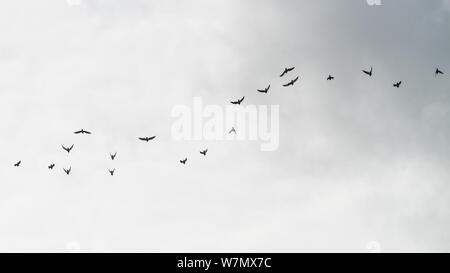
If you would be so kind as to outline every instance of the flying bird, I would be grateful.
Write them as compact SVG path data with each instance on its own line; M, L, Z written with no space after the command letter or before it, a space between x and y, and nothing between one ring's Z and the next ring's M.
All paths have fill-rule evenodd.
M111 176L113 176L115 171L115 169L111 170L108 170Z
M63 149L69 153L71 153L69 152L73 149L74 145L73 143L72 146L69 148L62 146Z
M138 139L144 141L149 142L151 140L152 140L157 136L154 136L150 137L141 137Z
M244 100L245 96L240 99L236 101L231 101L232 104L235 104L240 105L243 100Z
M257 89L258 92L263 93L267 93L270 88L270 84L269 83L268 87L267 87L264 89Z
M114 160L117 154L117 152L116 152L113 154L110 153L110 156L112 160Z
M282 77L289 72L295 69L295 67L290 67L292 68L285 68L281 75L279 76Z
M69 175L71 171L71 167L68 168L70 169L65 170L67 169L63 168L64 172L68 175Z
M185 160L180 160L180 163L185 164L186 164L187 160L187 158L183 159Z
M370 71L362 70L364 73L370 76L372 76L373 69L372 65Z
M206 156L206 154L208 151L208 149L206 149L204 150L199 152L203 155Z
M48 169L53 169L55 165L55 164L52 163L52 164L48 166Z
M439 74L444 74L442 71L437 68L436 67L435 76L437 76Z
M292 80L288 83L283 85L284 87L293 86L296 81L297 81L299 77L297 76L296 78Z
M229 134L233 133L233 131L236 135L237 134L235 129L233 126L232 128L229 132Z
M16 167L19 167L21 163L21 161L19 161L13 165Z
M86 131L83 129L80 130L73 133L76 134L91 134L91 132L87 131Z
M329 75L327 78L327 80L333 80L335 78L333 76Z
M402 82L403 81L399 81L399 82L393 84L394 87L399 88Z

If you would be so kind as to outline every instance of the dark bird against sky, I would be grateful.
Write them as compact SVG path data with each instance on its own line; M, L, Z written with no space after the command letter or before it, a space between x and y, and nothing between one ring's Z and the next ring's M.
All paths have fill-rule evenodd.
M296 81L297 81L299 77L297 76L296 78L292 80L288 83L283 85L284 87L293 86Z
M394 87L399 88L402 82L403 81L399 81L399 82L393 84Z
M240 105L244 99L245 97L246 96L243 97L240 99L236 101L231 101L232 104L235 104Z
M113 154L110 153L110 156L112 160L114 160L117 154L117 152L116 152Z
M281 75L279 76L282 77L289 72L295 69L295 67L290 67L292 68L285 68Z
M64 172L68 175L69 175L71 171L71 167L68 168L70 169L67 169L63 168Z
M73 149L74 145L73 143L71 146L71 147L68 148L64 146L62 146L63 149L69 153L71 153L69 152Z
M373 69L372 65L370 71L362 70L364 73L370 76L372 76Z
M206 154L208 150L209 149L205 149L205 150L199 152L203 155L206 156Z
M53 163L49 165L48 168L49 169L53 169L55 166L55 164Z
M149 142L151 140L152 140L157 136L154 136L150 137L141 137L138 139L144 141Z
M329 75L327 78L327 80L333 80L335 78L333 76Z
M264 89L257 89L258 92L263 93L267 93L270 88L270 84Z
M182 164L186 164L187 160L187 158L186 158L182 160L180 160L181 165Z
M444 74L442 71L437 68L436 67L435 76L437 76L439 74Z
M73 133L76 134L91 134L91 132L87 131L86 131L83 129L80 130Z
M111 176L113 176L115 171L115 169L111 170L108 170Z
M16 167L19 167L21 163L21 161L19 161L13 165Z

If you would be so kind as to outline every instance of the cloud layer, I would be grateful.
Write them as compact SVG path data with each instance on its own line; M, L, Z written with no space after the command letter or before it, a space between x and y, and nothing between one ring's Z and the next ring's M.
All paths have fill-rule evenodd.
M383 1L383 6L370 6L364 1L206 1L156 1L82 0L78 5L61 0L33 1L22 0L0 3L0 121L3 128L0 135L0 251L28 250L65 251L68 244L78 242L82 251L367 251L367 242L378 241L383 251L450 251L450 238L446 235L449 227L449 123L449 1ZM178 104L192 105L194 96L201 96L204 103L223 104L245 94L247 103L280 105L280 148L274 152L260 152L258 142L176 142L171 139L171 109ZM301 78L295 88L283 89L278 75L284 67L294 65ZM137 136L158 135L154 143L138 143ZM73 136L72 132L82 128L94 131L92 136ZM269 83L273 87L266 96L255 92ZM368 79L360 70L374 66L374 76ZM59 146L72 144L76 147L68 156ZM436 66L448 73L438 79L433 74ZM72 166L73 175L67 177L60 168ZM190 157L187 167L179 166L178 159ZM45 168L51 161L57 164L55 173ZM201 158L198 151L208 147L208 158ZM403 80L402 89L393 89L392 83ZM109 151L119 153L114 163L109 158ZM108 176L107 168L117 168L115 177ZM12 168L12 163L23 160L21 169ZM325 81L329 73L337 78L332 82Z

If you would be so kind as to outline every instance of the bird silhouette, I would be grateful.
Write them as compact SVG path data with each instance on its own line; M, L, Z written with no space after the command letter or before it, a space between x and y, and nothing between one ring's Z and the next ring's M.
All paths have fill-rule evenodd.
M235 104L240 105L244 99L245 97L246 96L243 97L240 99L236 101L231 101L232 104Z
M267 93L270 88L270 84L269 83L268 87L267 87L264 89L257 89L258 92L263 93Z
M52 164L48 166L48 169L53 169L55 165L53 162Z
M237 134L235 129L233 126L229 132L229 134L233 133L233 131L236 135Z
M293 86L296 81L297 81L299 77L297 76L296 78L292 80L288 83L283 85L284 87Z
M204 149L206 150L200 151L200 155L201 154L205 156L206 156L206 154L208 151L208 149Z
M295 69L295 67L290 67L292 68L285 68L281 75L279 76L282 77L289 72Z
M399 82L393 84L394 87L399 88L402 82L403 81L399 81Z
M333 80L335 78L333 76L329 75L327 78L327 80Z
M182 164L186 164L187 160L187 158L183 159L185 160L180 160L181 165Z
M19 161L13 165L16 167L19 167L21 163L21 161Z
M108 170L111 176L113 176L115 171L115 169L111 170Z
M442 71L437 68L436 67L435 76L437 76L439 74L444 74Z
M373 69L372 65L370 71L362 70L364 73L370 76L372 76Z
M110 153L110 156L112 160L114 160L117 154L117 152L116 152L113 154Z
M149 142L151 140L152 140L157 136L154 136L150 137L141 137L138 139L144 141Z
M63 149L69 153L71 153L69 152L73 149L74 145L73 143L72 146L68 148L63 146L62 147Z
M63 168L64 172L68 175L69 175L71 171L71 167L68 168L70 169L65 170L67 169Z
M91 134L91 132L87 131L86 131L83 129L80 130L73 133L76 134Z

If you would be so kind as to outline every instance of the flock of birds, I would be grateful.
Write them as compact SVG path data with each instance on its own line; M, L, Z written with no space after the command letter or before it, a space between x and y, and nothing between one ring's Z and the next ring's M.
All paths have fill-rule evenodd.
M282 86L286 87L293 86L298 80L300 76L297 76ZM294 67L290 67L284 69L280 77L283 77L296 68ZM150 137L139 137L138 139L145 142L148 142L155 139L157 136L152 136ZM240 105L244 101L245 97L244 95L243 97L239 99L234 101L230 101L230 103L236 105ZM81 130L74 132L74 134L89 135L92 133L81 128ZM371 66L370 70L362 70L363 73L371 77L373 74L373 67ZM271 86L270 87L270 83L266 88L262 89L257 89L258 92L267 94ZM64 150L69 154L74 147L73 143L70 147L66 147L62 145L63 150ZM70 175L72 169L71 166L68 168L62 168L64 172L68 175ZM435 72L435 76L445 73L438 68L436 68ZM397 82L393 83L393 87L400 88L402 81ZM178 162L184 165L187 163L188 158L186 157ZM200 155L206 156L208 149L200 150ZM115 169L108 169L109 175L113 176L115 172ZM113 154L110 153L111 160L115 159L117 155L117 151ZM51 163L48 167L48 169L53 170L55 166L55 163ZM328 81L334 80L334 76L330 75L325 79ZM232 133L237 134L236 129L232 127L228 134ZM19 161L14 164L14 167L19 167L22 161Z

